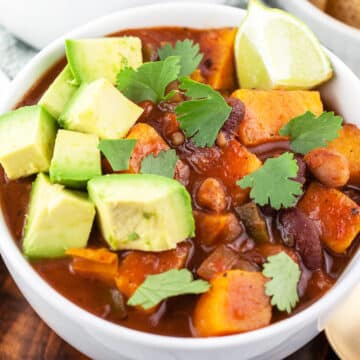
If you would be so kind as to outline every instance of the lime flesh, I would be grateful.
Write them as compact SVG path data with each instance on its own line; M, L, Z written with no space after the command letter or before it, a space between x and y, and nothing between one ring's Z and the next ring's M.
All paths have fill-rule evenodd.
M308 27L295 17L283 11L266 7L257 0L250 0L248 14L239 27L235 43L235 55L238 80L242 88L269 89L310 89L330 79L333 73L330 61L316 37Z

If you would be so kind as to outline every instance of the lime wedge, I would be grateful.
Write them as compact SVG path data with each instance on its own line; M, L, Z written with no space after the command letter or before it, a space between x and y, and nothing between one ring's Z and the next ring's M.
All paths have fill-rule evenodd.
M242 88L271 89L307 89L312 88L330 79L333 73L331 64L317 38L307 26L295 17L284 11L266 7L258 0L250 0L247 15L240 25L235 42L235 54L238 79Z

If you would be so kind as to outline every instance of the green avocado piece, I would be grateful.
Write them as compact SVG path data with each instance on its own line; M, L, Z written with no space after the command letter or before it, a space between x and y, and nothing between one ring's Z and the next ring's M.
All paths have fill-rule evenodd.
M90 198L96 206L100 227L104 238L114 250L129 249L148 251L162 251L175 248L176 244L194 235L195 228L190 195L182 184L175 180L157 175L139 174L112 174L91 179L88 183L88 190Z
M92 82L82 84L69 102L59 119L60 125L66 129L95 134L101 138L110 139L118 139L124 137L135 123L142 113L143 109L128 99L107 80L103 78Z
M81 248L86 247L95 215L95 210L94 206L88 199L86 194L78 192L67 190L61 185L57 184L52 184L47 176L40 172L34 182L32 188L28 213L24 231L24 236L22 245L24 254L28 257L33 258L52 258L64 256L67 249L72 248Z
M0 116L0 162L3 167L8 178L12 180L40 172L46 172L49 168L52 155L57 128L56 120L39 105L23 107Z
M39 104L43 106L51 115L57 119L60 115L64 109L66 105L76 91L78 87L75 79L73 75L69 66L67 65L63 70L56 78L49 87L40 99Z
M101 175L101 162L100 151L98 148L99 140L96 135L82 133L66 130L59 130L56 137L53 157L51 163L49 172L51 181L57 183L59 183L72 188L86 188L87 181L92 178Z
M120 70L126 67L138 68L142 63L142 44L140 39L136 37L126 36L122 37L114 37L89 39L67 40L65 44L66 48L66 55L73 74L79 83L88 82L101 78L105 78L115 85L117 75Z

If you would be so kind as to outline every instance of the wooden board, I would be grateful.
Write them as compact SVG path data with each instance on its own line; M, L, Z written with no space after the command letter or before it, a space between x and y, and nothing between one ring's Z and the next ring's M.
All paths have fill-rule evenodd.
M0 258L0 360L87 360L88 358L80 353L63 341L50 329L41 320L27 303L11 278ZM315 339L299 351L288 358L287 360L336 360L338 359L331 349L324 335L322 334Z

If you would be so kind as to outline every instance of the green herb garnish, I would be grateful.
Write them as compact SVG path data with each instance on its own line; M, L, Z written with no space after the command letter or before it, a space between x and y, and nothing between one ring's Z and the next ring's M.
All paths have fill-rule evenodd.
M128 305L133 306L142 306L145 310L153 307L157 305L162 301L170 297L188 294L200 294L208 291L210 287L209 283L203 280L193 280L193 275L189 270L185 269L177 270L178 269L173 269L160 274L147 276L146 280L141 284L127 302Z
M305 154L314 149L314 148L326 146L328 142L338 137L338 132L341 128L341 125L343 120L340 116L336 116L333 112L324 112L318 117L308 111L302 115L292 119L291 121L280 129L279 135L290 136L291 142L291 149L295 152Z
M302 195L302 184L292 179L297 176L298 166L296 161L292 153L287 152L278 157L267 159L261 168L239 180L237 183L242 189L251 187L250 196L257 204L262 206L269 203L271 207L278 210L283 206L285 208L290 207L295 204L298 195Z
M142 160L141 167L141 173L146 174L153 174L167 177L172 178L174 177L175 168L178 158L176 154L176 151L172 149L172 150L161 151L156 157L152 154L148 155Z
M175 56L171 56L162 61L151 62L145 63L135 70L129 67L121 70L117 76L117 87L127 97L133 101L138 103L145 100L149 100L157 103L163 100L167 100L173 96L175 92L173 90L165 96L166 88L172 81L177 79L180 69L180 57Z
M189 75L197 68L202 59L204 55L199 52L199 44L194 44L192 40L186 39L185 40L176 42L175 47L173 47L169 44L165 45L157 51L161 60L164 60L170 56L180 56L180 72L178 78Z
M265 286L265 294L272 297L271 302L272 305L277 307L281 311L287 311L289 314L299 301L297 290L297 286L300 279L301 272L297 263L283 251L278 254L267 258L267 263L264 264L263 269L263 275L271 279Z
M209 86L184 77L180 83L180 89L185 90L186 96L191 97L191 100L185 101L176 107L175 111L178 116L178 120L180 124L180 128L184 131L187 137L192 137L193 142L200 147L213 146L220 130L230 114L232 109L226 102L222 95Z
M129 164L130 158L137 141L136 139L107 139L105 140L101 140L98 147L107 159L111 166L114 171L120 171L129 169Z

